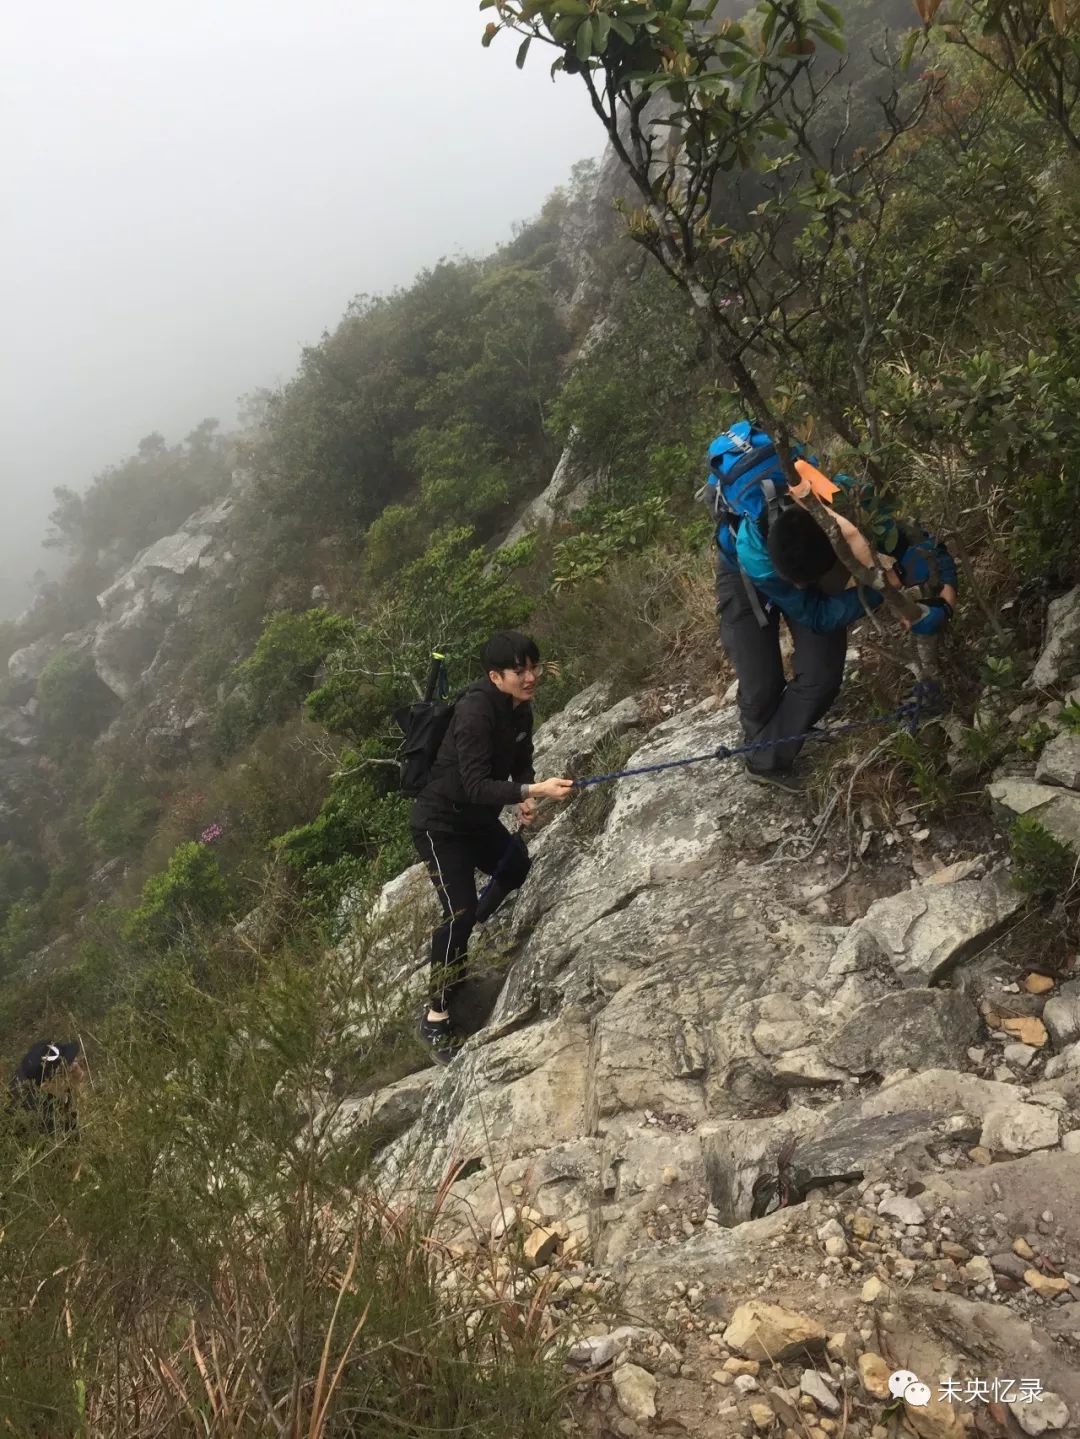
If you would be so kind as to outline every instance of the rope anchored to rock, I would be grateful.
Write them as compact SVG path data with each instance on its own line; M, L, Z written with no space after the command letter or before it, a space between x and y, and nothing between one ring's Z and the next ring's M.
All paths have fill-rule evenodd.
M922 681L916 685L911 698L892 711L830 728L816 728L790 737L755 741L733 748L722 745L707 753L649 765L614 771L574 781L574 788L581 789L612 781L684 767L712 760L723 761L750 755L779 746L810 741L827 741L870 727L893 723L902 724L910 734L915 734L924 717L940 713L942 705L942 694L935 681Z

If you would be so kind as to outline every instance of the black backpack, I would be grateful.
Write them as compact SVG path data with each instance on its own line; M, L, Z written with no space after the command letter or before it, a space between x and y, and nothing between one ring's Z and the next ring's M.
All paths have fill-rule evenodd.
M396 711L394 718L404 735L398 750L399 790L406 797L417 797L428 783L441 744L448 730L453 714L455 701L448 700L448 686L444 655L434 652L424 697Z

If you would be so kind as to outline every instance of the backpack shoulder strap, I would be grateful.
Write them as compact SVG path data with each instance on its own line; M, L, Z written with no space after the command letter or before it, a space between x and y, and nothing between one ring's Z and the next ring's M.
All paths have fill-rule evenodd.
M758 592L745 568L740 563L739 571L751 609L760 628L768 628L769 621L761 604Z
M766 500L766 507L764 517L766 535L769 528L775 520L781 509L780 497L776 484L772 479L766 478L761 481L761 488Z

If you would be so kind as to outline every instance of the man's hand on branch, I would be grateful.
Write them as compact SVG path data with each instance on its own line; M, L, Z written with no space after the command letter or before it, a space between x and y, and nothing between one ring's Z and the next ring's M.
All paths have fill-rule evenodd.
M905 619L901 619L902 626L916 636L926 637L938 634L951 619L957 591L951 586L944 586L939 597L927 602L925 615L915 623Z

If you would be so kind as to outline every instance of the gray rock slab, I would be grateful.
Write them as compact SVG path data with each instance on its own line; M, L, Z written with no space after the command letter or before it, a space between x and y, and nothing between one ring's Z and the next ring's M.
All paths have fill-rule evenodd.
M1062 732L1050 740L1043 749L1036 766L1035 777L1037 782L1065 787L1074 790L1080 789L1080 734Z
M1060 1049L1080 1039L1080 980L1073 980L1066 983L1046 1001L1043 1011L1043 1021L1056 1047Z
M1048 607L1044 645L1028 682L1030 688L1047 688L1056 686L1068 681L1080 670L1080 586L1053 600Z
M875 902L861 921L852 926L838 947L832 966L834 974L855 972L878 965L887 965L905 987L924 987L940 979L969 952L995 935L1024 904L1024 897L1011 885L1006 871L999 869L981 879L968 879L946 886L925 884Z
M891 1316L881 1320L898 1363L919 1373L938 1373L931 1360L928 1366L914 1339L919 1332L933 1343L938 1355L951 1354L968 1362L971 1372L981 1375L1009 1377L1037 1376L1044 1388L1058 1393L1070 1404L1080 1403L1080 1369L1060 1353L1043 1329L1013 1314L1006 1306L972 1301L950 1293L914 1288L898 1293ZM922 1369L914 1360L923 1359Z
M974 1003L964 995L948 989L915 988L890 993L859 1006L822 1047L827 1061L859 1075L871 1071L886 1073L901 1065L914 1069L960 1066L968 1046L972 1044L979 1030L979 1015Z
M1052 1148L1060 1141L1060 1118L1054 1110L1041 1105L1025 1103L1018 1101L993 1106L984 1117L980 1140L980 1145L994 1153L1003 1152L1014 1155L1023 1155L1036 1150Z
M1030 816L1055 838L1074 849L1080 850L1080 795L1071 791L1021 778L1005 778L988 785L988 792L993 802L1013 817Z

